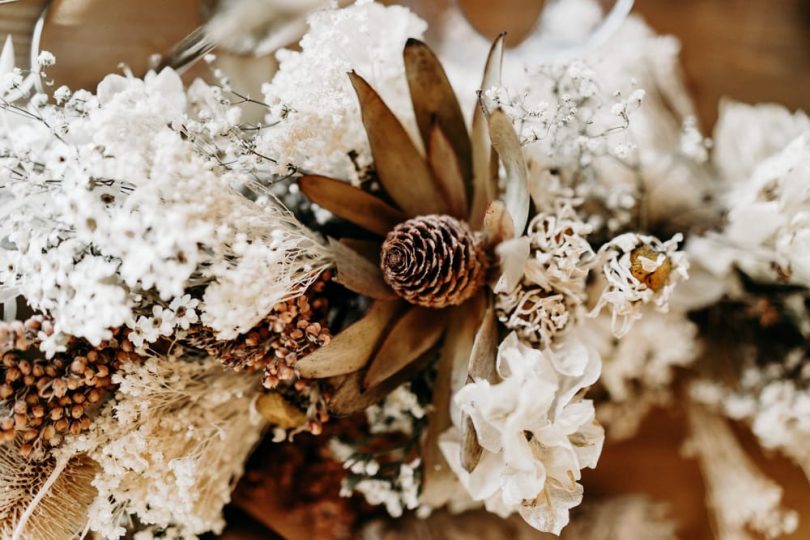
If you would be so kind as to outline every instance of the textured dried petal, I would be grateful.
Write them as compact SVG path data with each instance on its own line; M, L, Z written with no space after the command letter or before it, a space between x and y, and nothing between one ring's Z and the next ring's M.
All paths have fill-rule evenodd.
M427 164L399 121L378 95L363 78L352 71L349 76L359 99L362 115L377 173L382 184L394 201L410 216L434 213L446 213L447 207L433 179Z
M522 235L528 219L529 207L530 202L528 189L527 166L519 140L509 117L501 109L497 109L488 117L489 130L492 146L497 152L504 165L506 173L505 187L503 199L506 207L513 220L516 235Z
M477 229L483 221L485 212L490 202L496 199L498 191L497 180L498 163L490 142L483 102L479 99L473 114L471 139L472 145L473 167L473 189L472 206L470 216L470 224ZM500 86L503 55L504 34L501 34L494 42L488 55L480 88L482 92L494 86Z
M425 43L412 38L407 41L404 51L404 61L409 88L417 123L426 148L431 144L433 125L437 124L445 135L456 156L465 187L467 201L471 197L472 159L471 145L465 124L464 117L457 99L443 68L437 57Z
M472 296L484 282L486 270L486 257L479 238L473 234L465 223L446 215L428 215L411 219L399 225L388 234L382 248L381 265L385 282L401 297L414 304L426 307L439 308L460 304Z
M378 345L383 334L402 307L402 302L396 302L376 301L364 317L346 328L335 336L329 344L314 351L296 363L296 368L301 376L309 378L323 378L341 375L356 371L365 367Z
M496 359L498 347L498 333L495 313L493 305L489 305L485 310L482 322L476 334L469 361L468 370L470 378L479 379L484 379L494 384L499 381L496 369Z
M405 369L408 365L430 349L439 341L448 322L446 315L443 311L419 307L411 307L393 326L378 351L375 355L364 378L364 388L372 388L382 383L395 374Z
M462 426L461 462L466 471L471 472L476 466L480 460L483 450L478 440L474 425L470 417L465 416Z
M431 130L427 145L428 153L428 161L434 174L438 186L447 202L449 214L460 219L466 219L468 212L467 204L468 198L463 175L459 164L459 160L439 124L435 124Z
M355 292L379 300L393 300L397 298L396 293L386 284L378 267L361 255L357 253L347 246L330 237L329 242L335 261L337 272L333 280Z
M483 293L479 293L468 301L452 310L447 316L450 321L442 347L436 379L434 383L432 407L428 417L427 435L423 444L423 452L424 474L421 500L428 506L437 507L443 506L451 496L457 481L439 448L438 443L439 436L451 426L451 399L456 390L466 383L469 358L476 332L481 323L485 303Z
M376 197L343 181L316 175L307 175L299 179L299 185L301 189L311 201L340 217L358 225L365 229L381 236L386 234L397 224L405 220L405 215L399 210L392 207Z

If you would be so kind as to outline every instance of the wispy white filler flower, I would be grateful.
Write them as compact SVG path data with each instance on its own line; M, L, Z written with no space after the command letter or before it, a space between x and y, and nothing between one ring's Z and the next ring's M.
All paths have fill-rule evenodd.
M581 391L596 381L600 371L600 361L596 352L579 343L567 343L553 355L525 346L513 332L503 341L498 350L497 371L502 380L494 385L485 380L477 380L463 387L454 397L455 404L471 418L483 452L477 466L469 473L460 465L460 433L454 428L443 435L440 445L448 462L472 498L484 502L487 509L504 516L517 512L531 525L540 530L558 534L568 521L568 510L581 502L583 490L579 483L582 468L595 466L602 448L605 433L595 421L593 402L582 399Z

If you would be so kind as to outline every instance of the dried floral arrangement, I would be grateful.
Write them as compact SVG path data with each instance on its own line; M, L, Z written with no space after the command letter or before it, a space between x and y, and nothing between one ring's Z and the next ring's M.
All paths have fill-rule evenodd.
M497 529L490 514L508 518L513 536L530 538L537 530L570 538L602 538L600 531L644 531L645 539L676 537L658 504L638 496L589 502L580 482L583 469L597 467L604 443L631 436L652 406L677 401L690 421L689 449L702 468L718 538L777 537L796 528L797 515L781 506L781 487L757 468L729 426L729 419L746 423L763 449L784 454L810 475L810 294L810 119L777 106L725 103L712 141L700 134L678 74L678 45L631 16L607 43L579 58L538 65L519 55L505 57L502 36L476 59L483 72L452 62L454 43L483 43L449 20L435 51L422 40L427 24L407 9L361 0L351 6L314 12L298 49L278 52L279 68L259 99L244 96L217 70L218 83L184 83L171 68L143 77L109 74L94 92L58 87L49 95L32 90L56 59L42 52L34 74L15 68L10 42L0 56L0 295L5 320L0 327L0 538L14 538L189 538L225 527L221 509L232 499L248 512L276 506L312 525L320 538L381 537L389 526L380 516L403 517L401 535L454 528L447 514L481 508L474 523ZM245 120L246 105L262 107L261 119Z

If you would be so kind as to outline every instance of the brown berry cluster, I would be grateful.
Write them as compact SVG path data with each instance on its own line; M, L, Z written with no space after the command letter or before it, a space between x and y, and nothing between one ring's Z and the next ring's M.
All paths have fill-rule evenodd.
M323 292L331 278L331 273L327 271L322 273L303 295L276 304L265 318L252 329L233 340L217 340L211 329L200 326L190 329L186 340L189 345L205 350L209 355L218 358L225 366L235 370L252 372L263 371L262 382L265 388L282 390L293 389L307 409L312 396L317 395L320 401L320 394L311 381L298 376L295 366L297 361L312 351L329 343L331 335L326 323L329 304ZM325 410L317 413L318 419L315 423L328 420ZM314 431L320 428L313 425Z
M0 335L2 359L0 366L0 444L20 439L20 452L29 455L37 445L57 446L67 434L77 435L90 427L92 414L113 389L112 374L121 363L138 358L127 339L113 339L94 347L84 340L70 338L65 351L47 360L38 350L39 336L47 335L53 331L50 322L40 317L34 317L23 322L0 323Z

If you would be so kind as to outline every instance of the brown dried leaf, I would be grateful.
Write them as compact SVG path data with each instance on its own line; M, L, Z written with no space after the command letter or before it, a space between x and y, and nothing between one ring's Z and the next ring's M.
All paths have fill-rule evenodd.
M350 238L341 238L339 243L343 244L370 261L376 266L379 266L380 262L381 245L380 241L365 240Z
M264 419L272 425L278 426L284 429L292 429L303 425L307 420L306 414L290 403L286 399L276 392L261 394L256 401L256 407Z
M443 506L451 495L457 482L438 445L439 436L451 426L450 407L452 395L466 382L469 358L477 329L480 325L485 305L485 295L481 292L463 304L453 309L448 316L450 321L440 355L437 375L433 388L433 398L431 410L428 415L427 433L423 445L424 475L422 493L422 500L428 505L434 507Z
M301 376L308 378L323 378L336 376L354 372L364 368L380 343L383 334L402 307L402 302L375 301L363 318L352 324L337 334L328 344L314 351L297 361L296 368Z
M471 139L472 143L473 173L473 189L472 206L470 216L470 224L476 229L480 226L489 203L497 198L498 189L497 182L498 163L490 142L483 101L479 99L473 114ZM481 93L494 86L500 85L503 55L504 34L501 34L494 42L488 55L480 88Z
M447 314L444 310L426 308L413 306L396 322L372 360L364 379L364 388L372 388L384 382L390 377L406 368L409 364L434 346L441 337L448 323Z
M462 465L466 471L470 472L475 468L479 461L483 450L478 440L474 425L472 421L469 417L465 417L462 426L461 462Z
M379 300L393 300L397 297L393 290L384 282L380 268L347 246L332 238L329 238L329 245L333 254L337 270L334 280L354 292Z
M430 146L431 134L434 124L438 124L448 141L457 159L464 185L466 200L472 197L472 150L463 115L454 91L438 58L425 43L412 38L407 41L403 55L410 93L417 123L426 148Z
M336 415L345 416L363 410L369 406L378 402L398 386L411 379L428 366L435 357L431 350L420 356L399 372L390 377L381 384L367 390L363 388L364 372L357 372L336 378L332 381L336 389L329 403L329 410Z
M518 136L508 115L500 109L496 109L488 118L489 130L492 146L497 152L504 165L506 174L505 189L503 199L507 210L511 216L514 224L514 230L517 235L522 235L528 219L530 201L528 187L527 167Z
M476 334L469 360L468 369L469 378L480 379L484 379L493 384L499 382L499 377L496 370L496 360L498 341L498 335L496 317L493 305L488 305L484 313L482 322Z
M363 121L380 181L394 201L411 217L419 215L446 213L447 209L426 162L397 118L380 97L363 78L352 71L349 76L357 94L362 114Z
M439 188L443 195L448 207L449 214L460 219L466 219L468 214L467 200L468 201L463 174L460 168L459 161L454 151L439 124L434 124L427 143L428 155L428 160Z
M399 210L390 206L378 198L341 180L315 175L307 175L299 178L299 186L310 200L336 215L381 236L385 236L395 225L406 220L405 215Z

